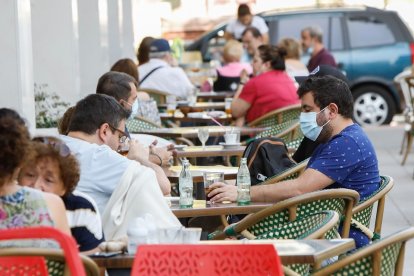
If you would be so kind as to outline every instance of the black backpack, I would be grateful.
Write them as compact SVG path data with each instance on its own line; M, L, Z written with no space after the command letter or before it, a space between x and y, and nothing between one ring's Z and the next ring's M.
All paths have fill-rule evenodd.
M279 138L269 137L259 138L252 141L248 144L242 156L247 158L247 163L251 178L251 185L255 185L264 181L268 178L274 176L287 169L296 165L295 161L289 156L287 148L283 140Z

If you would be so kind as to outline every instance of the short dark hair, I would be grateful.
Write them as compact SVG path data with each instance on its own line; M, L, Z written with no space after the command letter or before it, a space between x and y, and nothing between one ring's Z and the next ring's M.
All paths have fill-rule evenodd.
M78 101L73 112L68 129L68 132L75 131L80 131L90 135L94 134L96 130L100 128L102 124L107 123L114 127L118 127L121 121L126 119L130 116L131 112L123 108L113 97L102 94L92 94L87 96L83 100Z
M246 15L251 15L251 12L249 6L246 4L240 4L238 8L238 13L237 11L238 18L242 17Z
M242 37L249 32L253 35L254 38L258 38L262 37L262 35L260 31L255 27L251 26L247 27L246 27L244 31L242 33Z
M319 77L310 77L303 82L298 89L297 94L301 98L306 94L310 92L313 96L315 104L320 108L324 108L331 103L335 103L338 107L338 113L345 118L352 118L353 110L353 97L348 85L344 81L329 75Z
M31 145L29 133L24 121L15 110L4 108L0 108L0 180L0 184L12 179L10 179L15 171L31 153Z
M110 71L101 76L99 79L95 93L108 95L114 97L118 101L123 100L127 101L131 93L131 88L130 83L133 83L138 88L138 84L135 79L126 73Z
M277 70L285 70L285 61L284 57L286 56L286 50L273 45L262 45L258 47L258 53L263 62L265 62L270 61L271 67L272 69Z

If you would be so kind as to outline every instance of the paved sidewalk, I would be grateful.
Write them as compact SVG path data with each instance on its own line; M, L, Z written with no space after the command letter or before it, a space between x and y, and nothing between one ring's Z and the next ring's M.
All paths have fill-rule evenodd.
M414 166L414 151L408 156L405 166L400 166L402 157L399 153L401 145L404 129L400 124L396 126L366 127L364 129L374 144L379 162L380 173L386 175L393 177L394 181L394 186L387 198L385 205L385 209L382 230L383 237L414 225L414 182L413 178ZM405 256L404 269L404 275L414 275L414 239L407 244Z

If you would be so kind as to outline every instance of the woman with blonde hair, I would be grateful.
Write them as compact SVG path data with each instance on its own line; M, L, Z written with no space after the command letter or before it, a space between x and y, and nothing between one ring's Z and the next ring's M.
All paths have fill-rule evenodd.
M236 40L229 40L224 47L223 56L223 60L224 66L217 68L217 79L214 83L214 91L234 91L237 89L240 79L240 75L243 70L247 72L250 75L252 72L252 66L246 63L241 63L240 60L243 54L243 47L241 43Z
M300 61L301 51L301 47L299 43L299 42L292 38L284 38L279 42L278 47L283 48L286 50L285 62L286 70L289 76L290 76L294 79L295 76L306 76L310 73L309 72L306 66Z

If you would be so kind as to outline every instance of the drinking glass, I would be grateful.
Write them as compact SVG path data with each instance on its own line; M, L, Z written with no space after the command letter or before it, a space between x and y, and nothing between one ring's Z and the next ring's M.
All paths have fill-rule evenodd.
M205 144L209 137L209 130L206 128L199 128L198 131L198 137L200 141L202 143L203 151L205 148Z
M177 100L175 95L167 95L166 99L167 107L167 111L168 115L173 116L175 112L177 105Z
M205 172L203 173L204 185L204 189L207 203L208 202L210 202L211 197L208 197L208 195L212 190L210 186L214 183L219 182L224 182L224 173L222 172Z
M233 101L233 98L225 98L225 112L228 117L231 116L231 105Z

